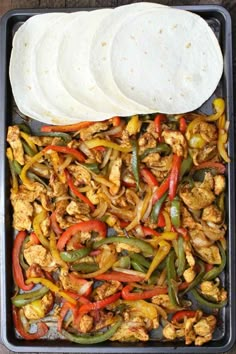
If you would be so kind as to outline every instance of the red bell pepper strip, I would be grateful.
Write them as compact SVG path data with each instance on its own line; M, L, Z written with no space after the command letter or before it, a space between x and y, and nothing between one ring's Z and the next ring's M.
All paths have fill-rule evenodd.
M85 314L92 310L99 310L105 307L110 304L114 303L115 302L120 298L121 294L121 292L119 292L115 294L104 299L93 303L87 304L82 305L79 309L79 313L81 314Z
M20 263L20 254L22 245L26 236L26 231L19 231L14 241L13 249L12 253L13 273L14 280L17 286L21 289L25 291L29 291L30 290L34 287L33 283L26 285L25 283L23 274L22 269Z
M123 181L122 180L122 185L129 188L135 188L136 186L136 184L134 183L130 183Z
M37 331L34 333L30 333L26 332L24 328L19 315L19 310L18 312L15 306L13 306L13 319L14 325L19 334L25 339L28 340L35 340L40 338L44 336L48 332L48 328L46 324L43 322L39 322L37 325Z
M61 229L57 221L56 216L56 212L54 212L56 211L52 212L51 217L50 215L51 226L56 235L61 235L63 233L63 229Z
M57 328L58 332L61 332L62 328L63 321L68 311L72 309L72 307L70 303L66 302L62 304L62 306L60 311L58 320L57 324Z
M43 152L47 152L51 150L61 153L69 154L76 158L79 162L85 162L86 159L83 153L80 151L74 148L66 147L68 146L63 146L49 145L42 150Z
M166 225L165 219L161 211L158 217L157 226L162 228L163 227Z
M215 267L211 264L205 263L205 271L206 273L213 269Z
M113 126L115 127L119 126L121 122L121 118L118 116L114 116L116 117L111 118Z
M30 242L36 245L39 245L40 243L40 242L36 234L34 233L36 232L32 232L30 235Z
M87 128L88 127L96 123L94 122L82 122L78 123L69 125L55 126L42 126L41 128L41 132L75 132L81 129Z
M72 285L79 286L80 288L78 292L79 292L79 296L87 297L91 294L92 290L92 283L89 281L88 280L79 278L75 273L68 273L69 281L70 281Z
M106 237L107 229L106 225L104 222L97 220L90 220L78 223L71 226L62 234L57 243L57 246L58 250L62 251L66 244L70 239L70 238L78 232L89 232L94 231L99 233L101 237L105 238Z
M154 296L161 294L167 294L168 292L168 291L167 287L156 287L152 289L137 293L131 293L133 286L129 285L126 285L122 290L122 298L126 300L139 300L148 299Z
M163 181L159 188L154 192L152 202L153 205L168 191L170 182L170 174L165 181Z
M194 166L191 171L191 174L195 171L197 170L210 168L214 169L220 174L224 174L226 169L226 166L224 164L217 162L211 162L213 161L207 162L208 161L204 162L203 162L197 166Z
M144 234L144 236L148 236L152 235L156 236L160 236L160 233L159 233L151 228L143 226L142 225L142 230Z
M106 151L106 147L102 146L97 146L91 149L93 150L103 152L104 152Z
M175 322L179 323L180 322L184 320L184 318L188 318L195 317L196 313L196 311L186 310L182 310L177 312L172 316L172 321Z
M151 187L159 186L159 184L156 178L151 171L147 168L142 168L140 171L140 173L145 183L146 183Z
M95 207L90 200L77 189L74 184L71 176L67 170L65 170L65 173L68 185L72 192L81 200L88 205L92 210L93 212L95 209Z
M169 188L169 198L171 201L175 198L176 194L179 177L181 164L182 160L182 157L175 154L173 156L172 168L170 173Z
M190 237L187 229L182 227L176 229L172 226L174 232L176 232L176 231L183 236L183 237L185 241L189 241L190 239Z
M179 129L182 134L186 134L185 133L187 129L187 125L186 121L184 117L181 117L179 120Z
M158 132L159 138L161 135L162 130L161 125L162 121L166 119L166 116L162 114L157 114L154 119L155 130L157 134Z
M126 283L132 282L136 282L143 281L143 277L141 277L137 275L126 274L126 273L116 271L112 271L112 272L102 274L95 277L94 279L99 280L111 281L111 280L123 282L128 282Z

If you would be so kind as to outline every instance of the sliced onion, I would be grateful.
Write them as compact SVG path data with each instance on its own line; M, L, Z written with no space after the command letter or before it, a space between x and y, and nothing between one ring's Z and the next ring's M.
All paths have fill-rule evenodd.
M125 188L123 187L122 187L120 192L119 194L114 196L110 194L106 186L103 185L102 188L102 190L104 193L111 201L112 203L112 200L116 200L120 198L125 192Z
M65 171L63 170L68 167L71 163L73 159L73 156L68 154L63 162L59 167L59 172Z
M87 156L91 156L91 152L90 150L84 142L83 142L79 145L79 149Z
M133 270L121 268L119 267L112 267L113 270L119 272L121 272L127 274L141 277L145 278L146 275L144 273Z
M107 149L104 155L103 161L101 165L100 164L101 169L105 167L107 164L109 162L112 151L112 149L110 148L108 149Z
M55 199L55 203L60 201L67 200L74 200L76 199L72 197L67 195L63 195L63 196L58 197Z
M78 293L80 295L84 295L91 286L92 286L93 282L94 281L87 281L86 283L79 288Z
M93 212L92 216L93 218L97 218L99 219L103 216L104 216L105 213L108 207L108 204L104 201L102 201L98 206L94 212Z
M112 205L109 210L116 215L123 220L128 220L130 221L134 219L135 215L134 216L134 211L132 211L128 209L121 209L116 207Z

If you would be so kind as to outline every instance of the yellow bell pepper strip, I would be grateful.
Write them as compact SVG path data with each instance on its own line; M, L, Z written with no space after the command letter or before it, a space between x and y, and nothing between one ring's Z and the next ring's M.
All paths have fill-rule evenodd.
M41 128L41 132L76 132L80 130L88 127L96 123L94 122L90 122L86 121L84 122L80 122L75 124L58 126L56 125L50 126L42 126Z
M39 277L34 277L36 278L29 278L26 280L26 284L35 283L33 284L38 284L40 283L46 287L53 292L59 295L65 299L69 302L75 305L76 305L76 300L74 299L65 292L60 290L60 288L51 281L47 279Z
M53 258L56 262L58 264L63 268L66 269L68 269L68 267L66 263L61 259L60 254L57 248L56 242L56 238L54 233L52 229L50 232L49 245L51 254Z
M140 121L139 120L139 116L137 115L133 115L135 116L132 116L127 125L125 129L128 132L129 136L137 134L140 130L142 122Z
M75 335L68 332L63 329L62 331L62 335L68 340L76 343L83 344L87 345L100 343L105 341L112 337L117 331L121 325L123 321L122 317L118 317L118 320L108 329L104 332L96 332L92 335L85 334L81 335Z
M170 232L171 230L171 220L168 212L164 210L163 209L162 214L163 215L165 222L165 226L164 228L165 232Z
M201 135L197 133L197 134L192 135L191 138L190 138L188 143L191 148L197 149L201 149L206 145L206 141L203 139Z
M215 111L215 113L211 115L207 116L206 116L205 120L209 122L215 121L219 119L222 114L224 113L225 109L225 103L223 99L221 98L216 98L213 102L213 107Z
M122 304L126 304L131 311L131 313L137 313L137 316L141 316L144 318L150 319L151 320L155 320L157 317L158 313L155 305L143 300L130 301L124 300L123 299Z
M94 231L99 233L102 238L106 237L107 231L107 227L105 223L101 221L97 220L87 220L89 221L80 222L71 226L62 234L57 243L57 247L59 251L62 251L66 244L70 239L70 238L78 232L84 231L85 232L90 232Z
M166 257L168 254L171 248L171 245L167 242L163 240L161 240L159 244L160 246L160 247L157 252L153 259L151 264L145 277L145 281L147 281L158 266Z
M49 246L49 242L43 234L41 228L40 224L46 219L47 215L47 212L44 208L40 213L35 216L33 220L33 229L41 244L48 249L50 248Z
M36 146L32 140L30 138L29 134L26 133L22 131L20 133L20 137L23 138L30 148L34 153L35 154L39 153L38 152L38 150Z
M196 118L192 121L191 121L187 127L186 133L185 136L188 141L190 140L193 134L194 129L197 127L200 122L205 121L205 119L206 117L202 115L203 116L197 116L197 118Z
M80 278L94 278L98 276L107 272L113 265L117 260L117 256L115 254L111 254L107 262L103 267L98 270L94 272L85 274L79 273L77 273L77 276Z
M42 151L33 156L24 166L20 174L20 179L21 179L23 184L30 190L34 190L35 188L33 182L27 177L27 173L31 166L36 162L42 158L44 154L44 153L43 149Z
M218 139L217 144L218 152L225 162L229 163L230 161L230 159L228 155L226 150L225 145L226 144L228 139L228 135L225 129L225 125L226 119L225 121L225 116L224 114L219 118L218 125Z
M52 151L50 155L51 162L54 170L57 176L62 183L65 183L66 181L65 174L60 170L61 162L58 153L56 151Z
M7 159L8 157L9 166L12 178L12 191L16 193L18 190L18 181L17 177L13 164L13 159L14 161L12 150L9 146L9 148L7 148L6 153Z
M86 141L85 142L85 143L89 149L91 149L98 146L102 146L111 148L115 150L117 150L123 152L130 152L132 151L132 147L130 146L131 147L122 146L108 140L97 138Z

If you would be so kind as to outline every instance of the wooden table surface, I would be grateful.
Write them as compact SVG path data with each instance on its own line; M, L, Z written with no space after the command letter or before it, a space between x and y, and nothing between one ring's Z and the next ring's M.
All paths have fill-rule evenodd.
M113 7L121 5L140 1L118 0L0 0L0 17L6 12L11 9L18 8L71 8L94 7ZM210 4L221 5L225 7L230 13L232 18L233 30L233 45L234 53L233 57L234 71L235 75L236 73L236 0L160 0L158 1L152 0L152 2L156 2L167 5L185 5ZM6 349L0 342L0 354L12 354L14 353ZM234 346L227 354L236 354L236 343ZM234 91L236 94L236 75L234 76Z

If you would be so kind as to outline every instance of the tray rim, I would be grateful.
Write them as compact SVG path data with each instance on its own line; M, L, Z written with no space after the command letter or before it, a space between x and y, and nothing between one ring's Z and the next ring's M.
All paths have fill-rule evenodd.
M232 159L228 169L229 200L234 199L229 203L229 219L233 220L229 224L228 233L230 236L227 241L229 246L228 250L235 250L228 255L229 271L226 275L230 278L228 290L229 295L229 303L228 307L229 317L228 321L230 331L227 342L221 346L211 346L205 345L201 347L183 345L177 347L174 345L164 346L159 345L155 347L151 341L144 345L138 346L125 343L118 346L113 344L108 347L103 345L95 346L62 345L58 347L55 345L45 346L41 345L33 346L14 345L8 341L6 327L7 323L6 319L7 315L3 316L5 308L4 304L6 297L6 279L4 266L6 263L5 250L5 182L0 184L0 221L1 243L1 252L0 256L1 264L1 333L0 333L3 344L10 350L17 352L54 352L61 353L67 351L71 353L95 353L99 351L101 353L121 353L125 352L130 353L134 352L141 353L221 353L230 350L234 344L236 339L236 302L232 301L236 288L236 275L234 271L234 266L236 262L236 256L234 236L235 234L235 227L233 221L235 206L235 179L233 173L235 170L235 162L233 159L235 151L234 130L233 81L231 75L233 71L232 58L232 23L230 14L223 6L217 5L188 5L184 6L172 6L176 8L195 12L201 15L207 12L217 12L224 17L225 33L226 41L225 46L224 71L226 91L227 115L230 121L229 140L229 152ZM109 6L104 7L78 8L54 8L14 9L10 10L3 15L0 22L0 82L3 88L0 92L0 113L2 128L0 131L1 136L0 145L0 155L4 160L5 154L5 135L7 111L6 101L7 97L8 68L6 54L7 27L9 22L13 17L21 15L32 16L36 14L54 12L73 12L86 10L88 11L100 8L108 8ZM5 181L5 168L0 168L0 181ZM5 167L4 161L1 160L2 167Z

